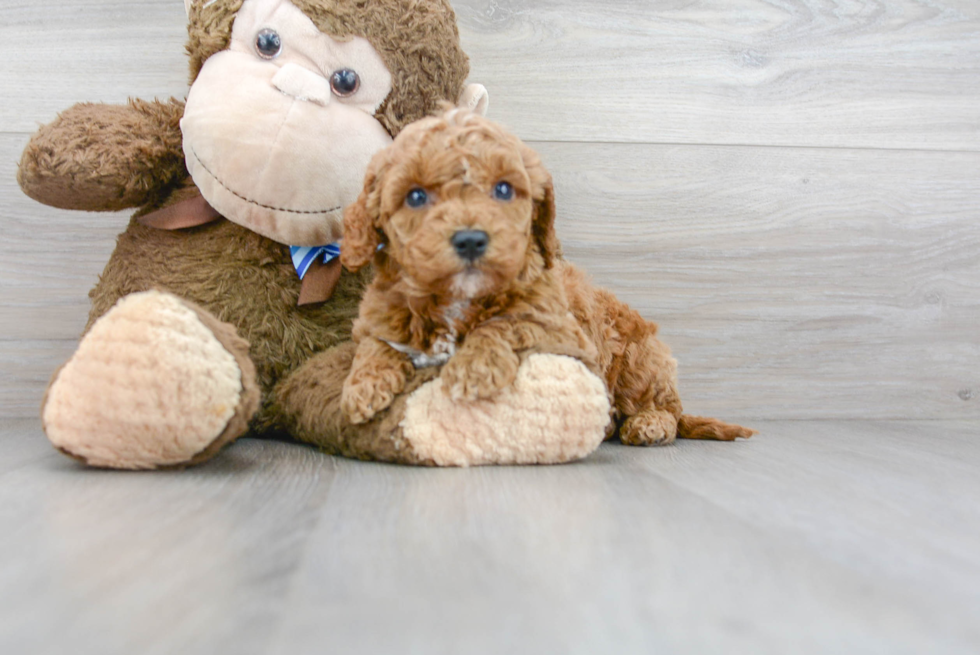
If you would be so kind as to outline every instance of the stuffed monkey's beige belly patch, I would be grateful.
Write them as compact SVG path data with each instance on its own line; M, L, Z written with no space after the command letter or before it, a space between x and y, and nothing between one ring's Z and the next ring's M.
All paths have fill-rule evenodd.
M595 450L604 440L610 417L610 403L604 383L578 360L561 355L533 354L523 362L514 383L490 400L468 403L454 402L443 392L441 380L437 378L416 390L407 401L404 419L401 424L403 436L411 445L416 455L442 466L470 466L496 464L556 464L581 459Z
M149 292L127 296L91 327L72 359L61 369L49 390L42 417L48 437L56 446L97 466L138 469L183 463L204 450L219 437L235 413L243 392L242 374L234 358L191 309L169 294Z

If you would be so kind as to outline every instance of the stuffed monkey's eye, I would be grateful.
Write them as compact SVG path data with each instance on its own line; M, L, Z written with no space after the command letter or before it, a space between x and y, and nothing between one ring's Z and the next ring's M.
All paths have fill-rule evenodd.
M333 93L339 97L347 97L356 93L360 85L360 80L358 75L355 71L348 69L342 69L334 72L331 76L330 83Z
M504 201L509 201L513 199L514 195L514 188L510 183L502 181L498 183L494 189L494 197L499 200Z
M414 188L407 194L405 202L410 208L419 208L428 203L428 195L422 188Z
M258 55L264 59L273 59L281 53L282 49L282 42L278 33L274 30L266 28L258 32L255 42L255 48Z

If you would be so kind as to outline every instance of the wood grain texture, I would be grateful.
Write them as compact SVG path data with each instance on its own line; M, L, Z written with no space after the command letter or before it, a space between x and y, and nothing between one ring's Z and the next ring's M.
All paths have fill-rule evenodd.
M60 340L77 338L84 327L89 309L88 292L96 283L113 249L116 237L129 223L128 213L91 213L67 211L44 206L21 193L16 180L17 164L28 139L26 135L0 134L0 223L4 236L0 252L0 341L51 339Z
M980 321L980 156L972 153L948 153L688 146L539 144L545 162L555 174L560 218L558 228L568 255L645 316L659 322L680 363L682 395L689 410L736 417L807 418L978 417L980 337L975 327Z
M0 420L11 418L30 418L39 417L42 398L53 373L71 356L77 346L77 340L66 340L56 341L2 340L0 344Z
M979 150L980 141L980 6L973 0L886 0L868 3L836 0L669 0L654 2L617 0L455 0L467 49L473 60L472 78L489 87L493 115L533 140L733 144Z
M655 3L626 0L455 0L465 46L472 59L472 78L489 86L494 115L533 140L832 146L980 150L980 7L972 0L890 0L864 4L835 0L673 0ZM0 90L7 101L0 108L0 131L28 131L78 100L122 102L126 97L181 97L186 91L185 33L182 3L177 0L39 0L6 6L0 37L7 46L8 65L0 72Z
M199 472L133 475L87 470L51 450L36 425L20 421L2 428L3 452L13 451L21 464L0 467L0 590L0 651L38 653L70 650L77 653L260 652L286 608L284 601L293 572L332 483L333 461L309 449L274 443L242 444Z
M130 97L148 98L186 97L189 72L184 47L187 38L185 13L181 0L4 0L0 39L8 53L0 73L0 91L5 99L0 105L0 132L33 132L38 125L52 121L57 113L78 102L100 102L123 103Z
M171 474L92 472L49 450L34 420L0 425L0 648L3 652L144 653L558 653L974 653L980 646L980 531L979 443L976 422L765 422L760 436L739 444L683 443L667 448L635 449L609 443L580 465L426 471L329 458L299 445L243 440L204 467Z

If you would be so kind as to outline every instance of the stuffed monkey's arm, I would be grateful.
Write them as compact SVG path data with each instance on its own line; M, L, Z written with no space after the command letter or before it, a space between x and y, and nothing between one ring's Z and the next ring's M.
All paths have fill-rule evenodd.
M78 104L61 113L55 121L43 127L33 136L23 154L18 171L18 182L25 193L39 202L59 208L94 211L115 211L144 205L160 199L187 176L179 124L185 104L172 98L169 102L132 100L126 105Z

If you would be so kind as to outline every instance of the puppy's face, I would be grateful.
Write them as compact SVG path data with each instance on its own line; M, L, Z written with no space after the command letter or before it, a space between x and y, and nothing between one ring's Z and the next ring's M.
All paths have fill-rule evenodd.
M423 120L403 131L390 149L379 155L372 163L364 193L345 215L344 264L352 269L371 256L379 243L386 244L380 257L384 264L390 257L400 268L399 274L422 293L471 299L500 292L517 279L534 277L550 264L557 244L554 240L551 181L536 155L516 138L484 118L455 110L442 117Z

